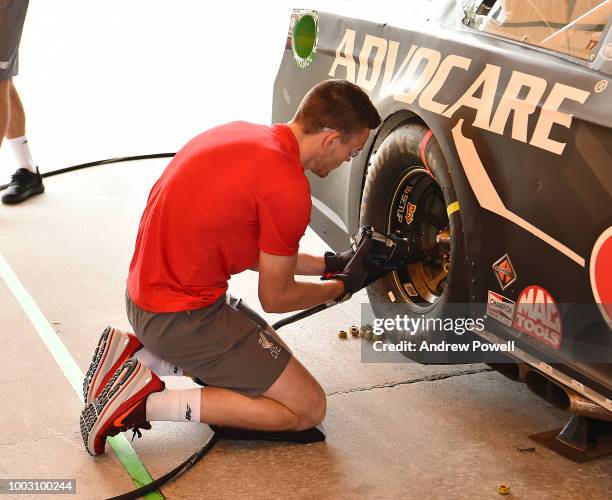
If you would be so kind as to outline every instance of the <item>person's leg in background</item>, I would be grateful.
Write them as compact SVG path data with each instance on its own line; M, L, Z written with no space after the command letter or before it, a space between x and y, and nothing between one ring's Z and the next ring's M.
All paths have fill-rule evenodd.
M18 74L18 54L22 31L28 6L28 1L22 1L5 2L0 10L0 31L3 35L0 40L0 146L5 136L15 156L18 168L11 178L11 182L2 196L1 201L6 204L14 204L22 202L31 196L45 191L41 176L32 159L25 131L25 112L19 95L13 83L13 77Z
M6 134L8 130L9 121L10 115L10 90L12 86L11 79L7 80L0 80L0 147L1 147L3 139Z
M26 121L24 109L19 95L12 80L9 89L10 110L8 124L5 135L7 141L11 146L17 162L18 168L23 168L35 173L37 171L32 158L27 139L25 127Z
M44 186L42 182L42 178L34 164L25 132L25 113L21 100L12 80L2 82L6 88L0 88L0 92L4 94L0 100L0 130L4 130L4 136L10 145L16 160L18 168L12 177L11 182L6 192L2 197L2 202L6 204L20 203L33 195L44 192Z

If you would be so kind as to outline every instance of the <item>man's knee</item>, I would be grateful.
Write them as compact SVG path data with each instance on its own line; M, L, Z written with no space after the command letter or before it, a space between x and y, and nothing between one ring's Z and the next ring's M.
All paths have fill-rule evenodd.
M326 408L326 395L321 386L301 364L297 359L292 358L282 374L272 386L264 395L284 405L297 417L297 421L292 430L303 430L320 424L325 416Z
M305 407L299 413L298 430L302 430L317 426L324 420L326 412L326 394L318 383L316 387L313 391L313 394Z
M313 409L312 419L310 423L310 428L320 424L324 420L326 413L326 395L322 388L321 388L319 400L318 398L317 403Z

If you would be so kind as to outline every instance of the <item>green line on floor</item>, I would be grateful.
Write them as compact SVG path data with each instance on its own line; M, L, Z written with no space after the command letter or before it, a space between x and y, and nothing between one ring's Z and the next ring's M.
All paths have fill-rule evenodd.
M0 252L0 275L23 310L41 339L45 344L79 398L83 402L82 389L83 373L55 331L2 254ZM153 481L150 475L134 450L123 434L120 434L107 440L125 469L132 478L134 483L138 488ZM150 500L160 500L164 498L161 492L157 491L144 496Z

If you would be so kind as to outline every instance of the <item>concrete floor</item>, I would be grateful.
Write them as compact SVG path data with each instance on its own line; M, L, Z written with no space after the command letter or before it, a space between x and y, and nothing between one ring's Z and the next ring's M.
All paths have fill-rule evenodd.
M577 465L531 442L528 435L562 426L566 417L521 387L480 365L447 367L421 366L413 363L361 364L359 340L338 340L336 330L359 323L360 304L366 300L363 292L347 303L280 330L283 337L328 392L328 414L324 424L327 442L303 446L267 443L221 442L209 455L177 481L163 488L166 498L496 498L499 483L508 483L513 498L608 498L612 489L612 457ZM48 179L46 193L18 207L0 207L0 250L84 372L99 334L106 324L129 328L124 312L123 289L139 218L149 190L167 162L158 160L99 167ZM81 403L14 297L0 279L0 354L2 402L0 409L0 478L77 478L77 498L104 498L133 489L131 480L112 451L94 459L84 451L77 422ZM197 450L210 433L206 425L157 423L132 445L153 477L159 477ZM248 272L232 279L230 289L258 308L255 273ZM309 230L303 242L304 251L323 252L327 247ZM188 386L190 381L168 378L170 386ZM535 446L535 452L518 451Z

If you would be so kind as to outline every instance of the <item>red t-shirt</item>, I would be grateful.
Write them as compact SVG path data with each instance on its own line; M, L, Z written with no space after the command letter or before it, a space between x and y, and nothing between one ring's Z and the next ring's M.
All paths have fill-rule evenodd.
M211 304L226 292L230 276L257 265L260 250L273 255L290 256L297 253L300 240L310 220L311 204L309 184L299 157L299 145L291 129L282 123L267 127L238 121L208 130L196 137L177 153L151 191L140 224L127 282L129 296L138 307L153 312L172 312L197 309Z

